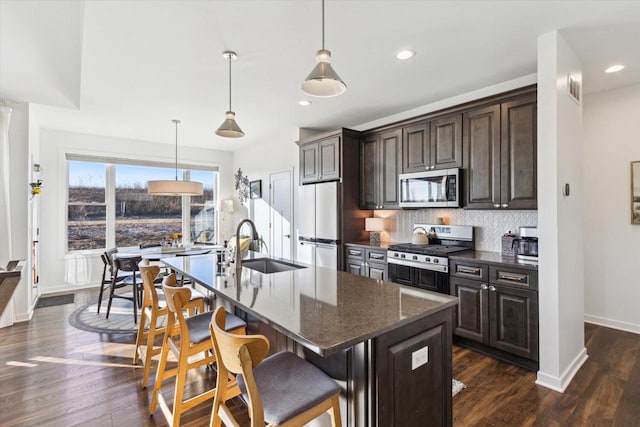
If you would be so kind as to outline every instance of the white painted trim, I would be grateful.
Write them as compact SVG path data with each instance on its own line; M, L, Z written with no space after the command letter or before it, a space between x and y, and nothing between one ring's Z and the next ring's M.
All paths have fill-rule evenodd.
M52 294L58 294L62 292L66 293L73 292L86 289L99 288L100 284L98 283L87 283L89 284L84 284L76 286L71 287L63 285L54 287L48 287L45 292L40 295L40 297L48 296Z
M537 376L536 384L562 393L565 391L575 375L588 358L586 351L586 348L583 348L563 373L560 378L538 371Z
M32 319L34 313L34 309L32 308L26 313L16 313L14 323L24 322L29 321Z
M610 328L633 333L640 334L640 324L635 324L597 316L585 314L584 317L584 321L587 323L598 325Z

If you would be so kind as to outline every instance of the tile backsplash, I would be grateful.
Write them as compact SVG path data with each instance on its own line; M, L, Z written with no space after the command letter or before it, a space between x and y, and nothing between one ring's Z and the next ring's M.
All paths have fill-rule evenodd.
M387 218L385 226L387 230L382 235L382 240L397 242L410 242L413 223L420 223L435 224L440 216L448 219L448 225L475 225L475 246L476 250L496 252L501 252L501 236L508 231L517 232L519 226L537 226L537 210L482 210L444 209L430 209L387 211L379 211L374 215Z

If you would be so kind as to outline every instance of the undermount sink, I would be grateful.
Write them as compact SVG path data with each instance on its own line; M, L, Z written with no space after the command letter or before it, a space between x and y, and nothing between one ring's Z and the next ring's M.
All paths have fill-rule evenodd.
M267 274L272 273L287 271L304 268L307 268L304 266L298 265L291 263L269 259L261 259L243 260L241 265L244 267Z

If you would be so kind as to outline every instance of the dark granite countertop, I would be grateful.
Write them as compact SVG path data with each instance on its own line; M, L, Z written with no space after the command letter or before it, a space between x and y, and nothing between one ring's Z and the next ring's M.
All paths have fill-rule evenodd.
M449 255L450 260L469 260L478 261L490 264L511 266L533 270L538 270L538 265L524 262L515 257L504 256L500 253L495 252L477 251L468 251L466 252L458 253Z
M294 262L304 268L268 274L242 267L239 282L234 268L220 273L215 255L194 256L162 259L168 266L190 277L216 294L322 356L328 356L458 304L458 298L359 276L348 273ZM268 258L265 254L249 253L248 258Z
M368 241L348 242L344 243L347 245L353 245L365 247L369 248L373 248L388 249L389 246L395 244L395 242L381 242L377 244L372 244L367 240Z

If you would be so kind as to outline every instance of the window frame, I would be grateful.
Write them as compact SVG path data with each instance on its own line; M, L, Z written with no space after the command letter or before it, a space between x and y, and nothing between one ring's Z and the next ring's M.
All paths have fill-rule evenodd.
M109 248L116 247L116 165L128 165L146 167L160 167L172 169L176 167L174 163L136 159L96 156L72 153L65 153L64 158L65 178L64 229L64 252L68 255L80 253L100 253ZM69 249L69 220L68 213L70 205L106 206L105 248L87 249ZM69 192L70 176L69 161L81 161L101 164L106 168L105 200L104 204L95 203L69 202ZM201 204L191 204L191 196L181 196L181 202L182 210L181 215L182 233L184 237L184 243L191 243L190 236L190 214L191 206ZM184 164L178 163L178 168L182 170L182 180L188 180L191 170L209 171L215 173L219 173L219 167L210 165ZM214 175L213 186L214 199L213 203L216 207L219 194L219 176ZM214 217L214 242L219 238L219 214Z

